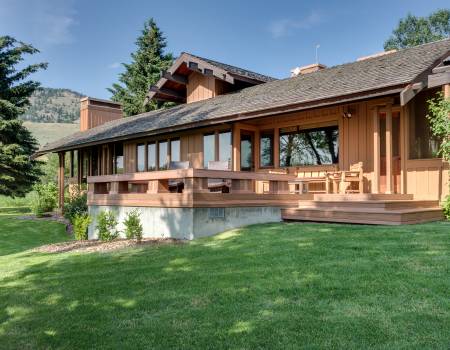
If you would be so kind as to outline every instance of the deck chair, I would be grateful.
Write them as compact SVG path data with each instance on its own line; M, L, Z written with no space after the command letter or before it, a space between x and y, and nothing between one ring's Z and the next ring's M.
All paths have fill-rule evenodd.
M182 193L184 187L184 183L183 179L169 179L168 182L168 186L169 192L174 193ZM185 169L189 169L190 165L189 161L172 161L169 163L168 170Z
M342 194L351 193L363 193L363 162L359 162L350 166L348 171L339 171L331 173L329 175L335 189L335 192L340 191L338 192ZM354 183L357 186L353 186Z
M215 192L228 193L230 192L231 184L231 180L229 179L216 179L208 178L207 183L207 187L210 192ZM224 170L228 171L229 169L229 162L227 161L209 161L208 164L208 169L211 170Z

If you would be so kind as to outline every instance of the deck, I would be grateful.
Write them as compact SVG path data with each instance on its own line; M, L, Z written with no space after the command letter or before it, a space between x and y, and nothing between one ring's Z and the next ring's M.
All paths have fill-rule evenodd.
M273 174L250 172L192 169L171 170L115 175L88 177L88 205L178 208L280 207L282 220L394 225L419 223L444 219L438 200L417 200L410 194L344 194L294 193L288 184L295 176L287 174ZM229 182L229 193L213 192L208 188L208 182L211 178ZM184 184L181 191L174 192L170 188L170 181L178 181Z

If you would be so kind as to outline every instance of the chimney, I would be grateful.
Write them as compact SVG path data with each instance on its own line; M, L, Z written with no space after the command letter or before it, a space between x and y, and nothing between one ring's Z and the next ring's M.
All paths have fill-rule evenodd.
M306 65L308 66L297 67L291 70L291 77L293 77L297 76L301 74L306 74L311 73L327 68L325 65L318 63L313 63L315 64Z
M396 49L392 49L394 50L384 51L380 52L366 56L361 57L357 58L357 61L363 61L372 58L374 58L383 56L397 52L397 50Z
M123 117L122 107L120 103L117 103L112 101L99 99L89 97L85 97L80 100L80 131L85 131L113 120L119 119Z

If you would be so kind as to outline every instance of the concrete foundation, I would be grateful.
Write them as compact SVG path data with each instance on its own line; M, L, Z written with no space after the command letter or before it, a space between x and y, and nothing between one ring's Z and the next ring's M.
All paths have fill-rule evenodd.
M101 211L106 210L114 212L119 222L118 228L121 232L124 229L123 222L128 212L136 208L141 214L141 220L145 237L171 238L192 240L196 238L213 235L227 230L252 224L274 222L281 222L281 209L278 207L241 207L219 208L166 208L144 207L99 206L89 206L89 213L93 219L88 231L89 239L94 239L98 237L96 230L96 217Z

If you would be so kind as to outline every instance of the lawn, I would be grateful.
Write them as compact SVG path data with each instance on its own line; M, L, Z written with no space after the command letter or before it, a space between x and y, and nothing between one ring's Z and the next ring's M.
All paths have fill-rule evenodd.
M61 224L17 220L11 210L0 215L0 348L11 349L67 348L237 349L357 348L366 349L448 349L450 342L450 222L397 227L386 227L288 223L253 226L185 244L157 246L103 253L72 253L48 254L32 252L31 248L68 239Z

